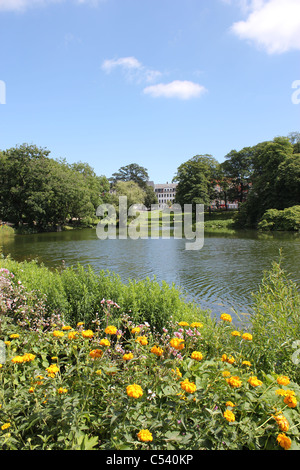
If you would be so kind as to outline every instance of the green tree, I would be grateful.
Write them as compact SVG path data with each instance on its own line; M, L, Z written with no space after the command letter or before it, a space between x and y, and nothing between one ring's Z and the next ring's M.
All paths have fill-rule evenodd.
M220 164L221 174L222 174L221 181L227 190L227 195L230 200L237 200L241 203L245 201L251 184L251 176L253 172L253 166L252 162L253 158L253 151L251 147L246 147L239 151L233 150L225 156L226 160Z
M110 181L114 186L117 182L121 181L125 182L132 181L138 184L141 188L145 189L146 183L149 179L148 173L147 169L135 163L133 163L126 166L121 167L118 172L114 173L110 179Z
M173 181L178 183L176 193L176 198L175 202L180 204L182 206L185 204L193 204L191 205L200 204L209 205L211 200L215 198L215 190L214 190L217 179L217 171L218 163L211 155L205 154L207 155L197 155L187 161L179 166Z

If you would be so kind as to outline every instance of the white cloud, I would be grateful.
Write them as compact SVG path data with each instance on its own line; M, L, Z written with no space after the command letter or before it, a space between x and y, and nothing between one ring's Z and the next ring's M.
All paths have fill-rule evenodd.
M151 82L155 81L159 77L161 76L161 72L151 69L146 67L134 57L130 56L117 59L111 59L105 60L102 64L102 69L106 72L111 74L112 70L119 67L125 75L127 79L137 82L143 82L141 81Z
M283 53L292 50L300 50L300 0L239 0L239 5L248 16L245 21L239 21L233 24L231 28L232 32L241 39L247 40L266 50L268 54ZM232 3L227 1L225 3Z
M41 6L47 6L51 4L58 3L62 3L69 0L0 0L0 11L11 11L22 12L30 8ZM106 0L70 0L71 3L80 4L86 4L91 6L95 6Z
M176 80L166 84L161 83L156 85L146 87L144 90L144 93L156 98L158 97L173 98L178 98L184 100L186 100L199 97L204 94L207 90L202 86L196 83L189 81L184 81Z

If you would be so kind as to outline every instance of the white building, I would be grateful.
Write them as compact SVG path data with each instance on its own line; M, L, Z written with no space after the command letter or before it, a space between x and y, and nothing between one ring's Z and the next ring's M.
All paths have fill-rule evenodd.
M176 192L177 184L175 183L157 184L155 184L151 181L149 181L148 184L153 187L158 200L159 209L160 208L171 205L174 203Z

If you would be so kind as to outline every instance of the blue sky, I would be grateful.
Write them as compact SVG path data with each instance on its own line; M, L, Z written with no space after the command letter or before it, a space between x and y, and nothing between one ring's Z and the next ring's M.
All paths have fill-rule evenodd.
M300 80L299 60L300 40L300 0L0 0L0 150L26 143L48 148L53 158L65 158L69 163L81 161L89 163L99 175L110 176L122 166L133 163L146 167L151 180L160 183L172 180L179 165L197 154L211 154L221 163L228 152L298 130L300 105L292 99L294 82Z

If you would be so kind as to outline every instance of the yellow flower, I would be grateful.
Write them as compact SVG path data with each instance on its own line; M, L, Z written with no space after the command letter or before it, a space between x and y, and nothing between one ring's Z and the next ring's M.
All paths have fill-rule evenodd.
M194 322L190 324L191 328L202 328L203 326L203 324L199 322Z
M226 402L226 407L233 407L231 408L235 407L235 404L233 402L229 401Z
M252 376L248 379L248 383L254 387L256 387L262 385L262 381L258 380L256 376Z
M23 361L25 362L29 362L35 359L36 356L30 353L25 353L23 356Z
M287 432L289 429L289 423L285 416L283 415L276 415L278 416L274 416L274 418L279 427L281 431Z
M230 314L223 313L223 315L222 313L220 317L221 319L221 320L229 322L233 321L232 320L232 318Z
M77 335L78 337L78 332L76 331L71 331L73 332L69 332L68 335L68 339L71 339L72 340L76 338Z
M235 331L232 331L231 334L233 336L241 336L240 331L239 333L236 329Z
M151 349L151 353L156 354L154 355L161 356L163 353L163 349L157 346L153 346Z
M246 340L247 340L251 341L252 339L252 335L249 333L244 333L242 336L243 339Z
M69 391L65 388L62 387L58 388L58 390L57 390L59 394L65 394Z
M141 332L140 331L140 327L136 327L132 329L131 332L133 334Z
M116 334L117 330L118 329L114 326L110 326L112 325L106 327L105 332L106 334L110 334L111 335Z
M30 393L34 393L34 387L30 387L28 391Z
M6 423L2 425L1 428L3 430L4 430L8 429L11 425L10 423Z
M136 384L132 384L132 385L127 386L126 391L127 391L127 395L133 398L138 398L142 396L143 395L143 391L141 387L140 386Z
M286 376L285 376L282 375L277 377L277 382L279 385L283 385L285 386L289 384L290 383L290 379Z
M233 412L229 410L226 410L223 414L224 418L229 422L234 422L235 420L235 416Z
M88 338L88 339L93 337L94 334L92 330L84 330L82 331L82 335L84 338Z
M18 334L11 334L10 337L12 339L16 339L20 337L20 335Z
M189 326L189 325L186 321L182 321L177 323L179 324L177 325L182 326Z
M59 371L59 367L55 364L51 364L48 368L46 368L47 373L48 371L48 376L53 378Z
M153 440L153 437L151 432L147 429L143 429L137 433L138 440L139 440L143 442L149 442Z
M103 354L103 351L99 349L95 349L91 351L90 350L89 356L90 354L90 357L94 359L99 358L101 358Z
M191 358L195 360L199 361L203 359L203 356L201 352L197 351L193 351L191 355Z
M63 337L64 335L64 333L63 332L58 330L54 330L53 332L53 336L56 337Z
M101 375L102 373L102 371L101 370L97 370L96 373L97 375Z
M170 341L170 346L177 350L182 350L184 347L184 340L180 338L172 338Z
M62 327L62 330L68 330L72 329L72 327L67 325L66 325Z
M126 361L133 359L133 357L134 357L132 353L127 353L123 355L123 360Z
M110 342L107 338L104 338L100 340L100 345L109 347L111 343Z
M245 365L251 367L251 362L249 361L242 361L242 365Z
M77 325L77 327L83 326L84 324L84 322L78 322Z
M8 346L11 344L11 341L4 341L5 345Z
M19 355L14 357L13 356L12 361L14 363L23 363L24 361L24 357Z
M297 400L293 393L288 393L285 395L284 402L289 408L295 408L297 405Z
M230 364L233 364L235 362L235 358L234 360L233 356L227 356L227 354L223 354L221 360L223 361L221 362L226 362Z
M176 370L172 369L172 371L176 376L176 378L178 378L182 377L182 373L180 371L178 367L176 367Z
M148 344L148 340L147 340L146 336L140 336L138 337L137 337L135 341L142 345L146 345Z
M194 393L196 391L196 387L195 383L191 382L187 379L186 379L180 383L181 388L185 391L189 393Z
M233 376L227 379L226 380L229 385L233 388L239 388L242 384L242 383L239 377L237 376Z
M288 450L291 446L291 439L283 433L280 433L277 437L277 441L280 446L286 450Z

